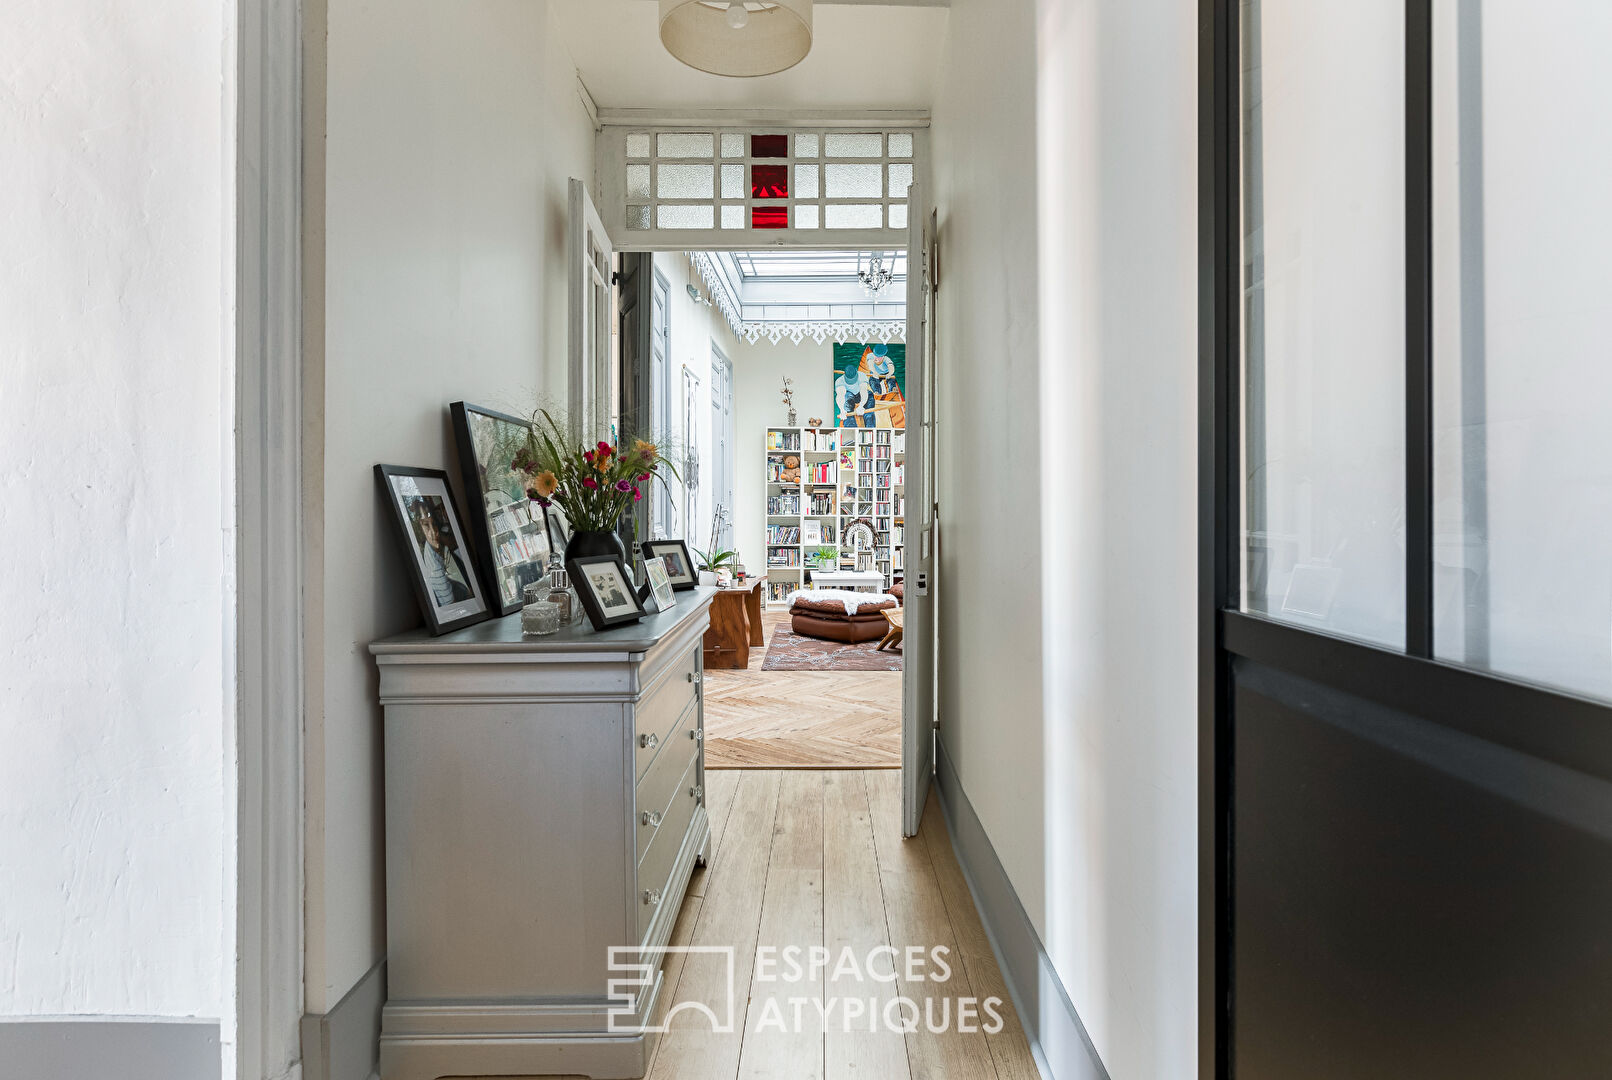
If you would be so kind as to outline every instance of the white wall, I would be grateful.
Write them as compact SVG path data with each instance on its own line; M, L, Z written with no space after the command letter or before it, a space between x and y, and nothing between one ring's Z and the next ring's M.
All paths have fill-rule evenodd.
M935 170L944 272L938 307L941 536L942 739L964 787L1112 1077L1190 1077L1196 1070L1195 395L1196 5L1188 0L953 0L945 91L935 109Z
M7 601L0 643L0 1016L94 1014L219 1018L229 997L223 886L226 873L226 760L233 664L228 655L233 506L226 462L233 395L228 254L225 25L217 4L107 5L90 0L14 0L0 9L0 160L6 179L0 209L0 530L6 536L0 588Z
M570 63L549 22L547 5L526 0L413 0L377 6L355 0L329 0L324 205L326 223L323 356L310 357L310 368L324 367L310 447L311 521L324 526L310 541L307 751L307 1008L317 1014L333 1006L385 952L380 708L369 642L419 624L419 614L371 473L377 462L445 468L457 479L446 405L459 398L516 412L530 411L542 393L564 400L566 314L565 233L568 176L592 180L593 135Z
M796 345L785 339L774 345L764 338L753 344L741 344L734 356L737 458L737 485L735 542L748 570L755 574L765 571L765 429L786 424L788 410L781 398L782 376L792 377L798 424L803 425L812 417L822 418L826 424L833 425L833 391L832 342L814 343L809 338Z

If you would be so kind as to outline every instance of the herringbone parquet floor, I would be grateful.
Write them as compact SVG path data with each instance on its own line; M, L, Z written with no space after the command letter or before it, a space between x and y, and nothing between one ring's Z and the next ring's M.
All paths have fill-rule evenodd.
M708 670L705 679L705 755L707 768L900 768L901 672L837 672L761 671L766 647L752 649L748 670ZM788 616L782 612L763 613L763 630L769 645L774 631Z

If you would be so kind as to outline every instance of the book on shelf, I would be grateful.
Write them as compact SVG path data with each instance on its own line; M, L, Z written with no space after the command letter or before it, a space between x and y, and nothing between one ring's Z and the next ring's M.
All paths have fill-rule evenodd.
M814 519L807 519L800 530L798 530L801 542L809 546L820 546L822 542L822 523Z
M810 513L814 515L830 516L835 513L835 501L833 493L828 491L813 492L810 498Z
M768 543L772 545L794 545L800 543L801 533L801 528L797 526L768 525Z
M801 436L799 432L783 430L769 430L767 434L767 450L786 450L799 451L801 447Z
M905 434L904 429L894 433L892 441L893 450L897 453L904 453L905 443Z
M836 452L839 447L839 442L837 429L807 429L804 433L804 445L806 452L821 453Z
M801 566L799 550L790 546L783 548L768 548L767 563L769 567L778 567L785 568Z
M801 516L801 496L792 494L769 496L767 500L767 512L769 516Z

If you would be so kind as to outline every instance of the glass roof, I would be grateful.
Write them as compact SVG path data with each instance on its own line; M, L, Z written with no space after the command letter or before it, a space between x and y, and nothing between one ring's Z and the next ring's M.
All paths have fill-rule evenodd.
M733 252L731 257L743 281L760 280L815 280L856 282L858 270L866 270L875 254L883 255L885 266L891 268L897 281L904 281L906 274L906 255L901 252L781 251L747 251Z

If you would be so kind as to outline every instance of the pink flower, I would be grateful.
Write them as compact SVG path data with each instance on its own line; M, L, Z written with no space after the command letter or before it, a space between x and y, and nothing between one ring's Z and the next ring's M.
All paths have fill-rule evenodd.
M623 493L633 489L632 482L626 479L621 479L615 483L616 490Z
M597 488L598 486L597 482L591 478L585 478L582 482L584 487L591 490Z
M645 482L651 479L651 473L643 473L636 478L640 482Z
M641 501L642 497L642 492L635 486L633 490L634 501Z

